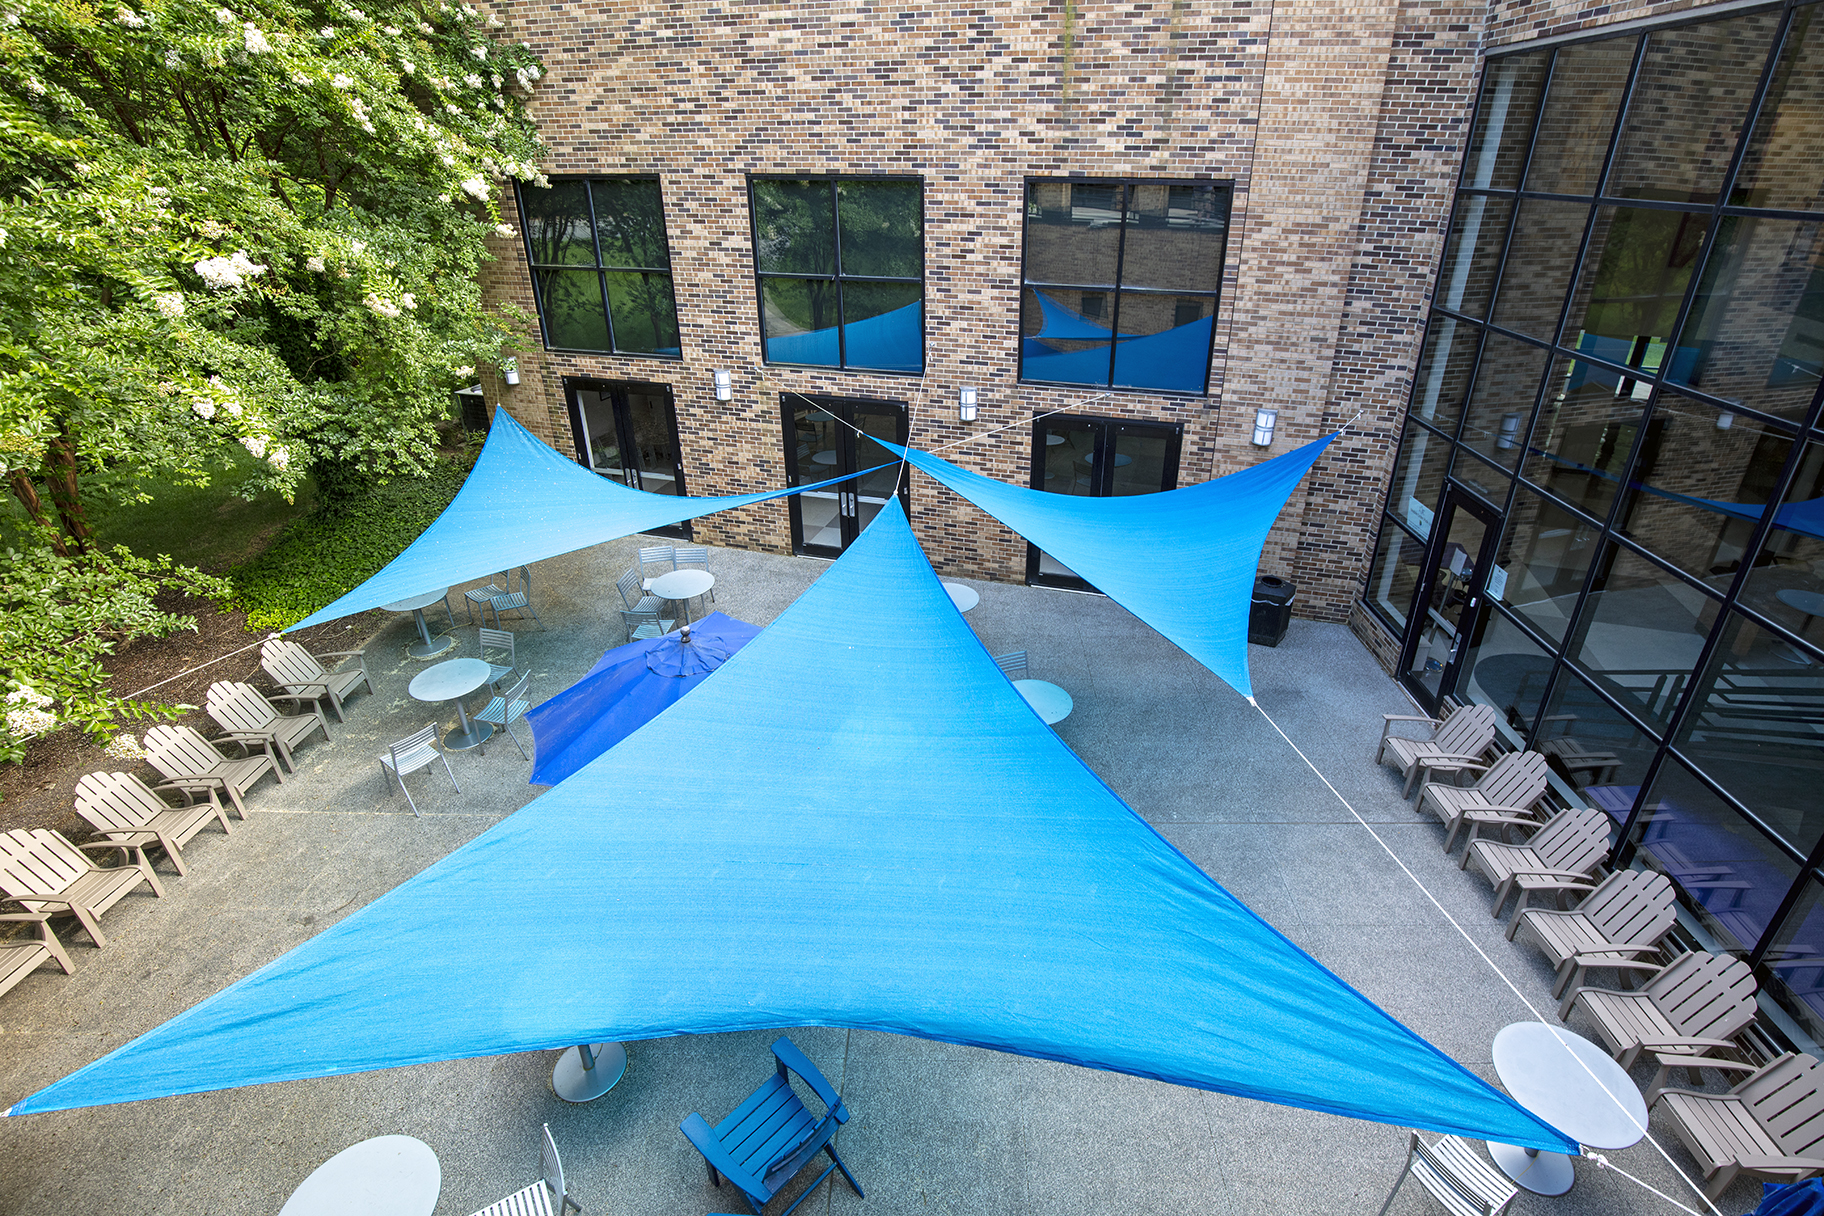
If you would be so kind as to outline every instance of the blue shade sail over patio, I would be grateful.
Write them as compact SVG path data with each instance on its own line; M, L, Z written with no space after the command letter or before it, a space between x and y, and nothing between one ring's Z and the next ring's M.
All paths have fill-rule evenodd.
M934 575L892 500L859 539L791 608L687 696L577 774L449 856L279 959L120 1049L13 1106L14 1114L593 1042L818 1025L904 1034L1045 1058L1322 1111L1569 1152L1576 1147L1338 980L1201 872L1128 808L1036 717L989 657Z
M491 576L503 570L709 514L815 488L806 486L735 496L691 497L645 493L599 476L541 442L505 411L498 409L482 451L463 486L443 513L401 554L366 581L288 629L300 629L446 587Z
M1253 698L1247 662L1247 626L1255 574L1265 537L1293 490L1335 436L1331 435L1249 468L1212 481L1155 494L1111 497L1093 497L1048 493L995 481L924 452L880 443L1005 524L1127 609L1245 696Z
M536 743L531 785L557 785L698 686L714 670L761 632L760 628L715 611L691 626L689 643L677 631L659 638L643 639L609 650L581 680L526 713Z

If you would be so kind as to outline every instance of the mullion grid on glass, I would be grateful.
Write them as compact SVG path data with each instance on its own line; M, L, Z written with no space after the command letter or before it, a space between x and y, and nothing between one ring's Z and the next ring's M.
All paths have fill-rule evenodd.
M1381 526L1370 554L1378 553L1391 523L1397 535L1404 537L1422 549L1427 544L1393 514L1383 509ZM1400 627L1395 624L1380 607L1378 601L1370 595L1363 602L1370 612L1380 618L1389 628L1397 631ZM1409 599L1407 606L1407 615L1410 620L1413 605ZM1374 576L1374 570L1371 564L1368 574L1369 579ZM1416 582L1413 591L1415 595L1418 588Z
M609 350L618 352L619 345L615 332L615 323L612 310L609 306L601 245L601 227L595 203L594 181L585 179L584 183L591 221L591 234L598 284L608 336Z
M593 266L587 267L576 264L537 261L531 239L523 186L514 183L521 219L521 237L528 264L534 278L536 303L540 316L541 335L547 348L558 350L585 349L556 346L552 341L546 301L552 272L577 274L590 269L595 271L604 322L608 338L608 351L587 353L608 353L633 357L660 357L645 351L622 351L616 333L616 325L607 287L607 276L609 272L660 275L669 281L672 275L669 267L606 265L602 252L601 227L595 201L595 185L604 178L591 177L578 179L583 187L588 208ZM660 182L658 178L647 176L631 176L623 180ZM668 230L664 230L661 210L661 229L663 238L668 242Z

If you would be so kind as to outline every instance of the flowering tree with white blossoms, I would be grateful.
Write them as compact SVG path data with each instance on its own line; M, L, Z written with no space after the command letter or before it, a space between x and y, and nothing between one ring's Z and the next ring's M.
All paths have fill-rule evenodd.
M523 318L484 310L476 276L490 236L513 235L493 201L501 179L542 180L533 163L542 151L524 101L543 70L529 49L506 40L499 17L459 4L427 0L198 3L193 0L0 0L0 468L43 541L61 555L82 555L93 540L82 509L82 474L117 466L197 485L233 466L223 455L237 442L262 463L243 491L292 490L311 468L331 492L352 474L384 476L421 472L432 458L434 426L473 363L499 360Z

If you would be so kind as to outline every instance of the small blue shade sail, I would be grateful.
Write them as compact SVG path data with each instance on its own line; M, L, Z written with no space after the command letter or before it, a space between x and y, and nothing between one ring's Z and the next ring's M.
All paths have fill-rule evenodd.
M1126 806L1040 721L989 657L932 572L894 500L845 554L768 628L677 703L588 766L465 846L277 960L145 1035L11 1107L18 1114L582 1043L807 1026L865 1028L1045 1058L1349 1116L1573 1153L1576 1145L1435 1049L1303 953L1183 857Z
M924 452L880 441L887 448L1005 524L1127 609L1245 696L1253 698L1247 662L1247 626L1256 568L1267 533L1295 487L1335 436L1331 435L1249 468L1206 483L1148 495L1089 497L1049 493L1000 483Z
M842 364L836 326L765 337L764 341L767 362L864 368L915 373L923 369L922 303L915 303L842 326L847 360Z
M325 607L288 628L295 630L494 574L507 569L678 522L842 481L742 495L711 497L690 497L644 493L597 475L540 441L503 409L497 409L481 454L452 503L417 539L384 568Z
M701 683L707 675L761 632L758 627L715 611L691 626L688 644L677 631L659 638L637 640L608 651L581 680L526 713L535 741L535 762L530 784L557 785L636 730Z

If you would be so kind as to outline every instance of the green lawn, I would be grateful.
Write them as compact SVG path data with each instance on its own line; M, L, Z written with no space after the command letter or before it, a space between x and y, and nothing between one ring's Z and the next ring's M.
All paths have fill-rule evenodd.
M236 496L232 489L256 464L252 456L235 448L233 471L218 473L208 487L194 488L123 474L93 474L84 479L85 508L102 546L124 545L140 556L168 555L178 562L218 574L260 552L285 524L306 514L315 500L314 485L307 479L293 504L268 491L250 501ZM131 501L139 493L151 497L149 502Z

